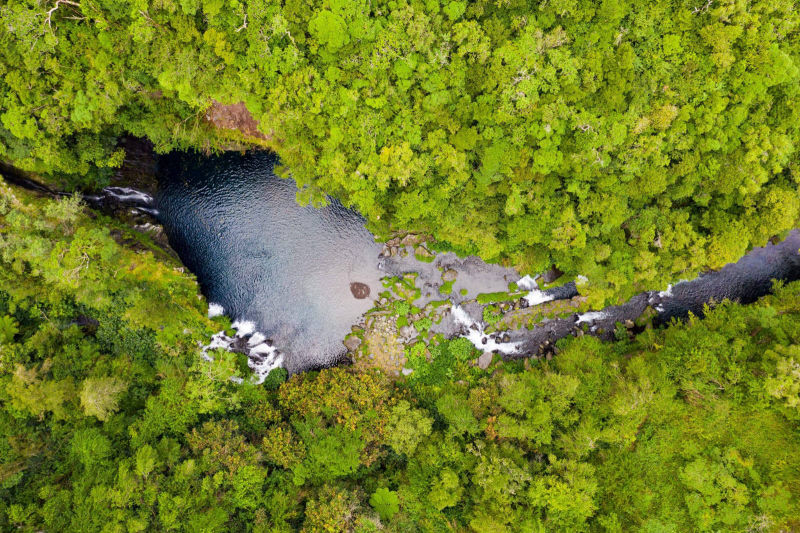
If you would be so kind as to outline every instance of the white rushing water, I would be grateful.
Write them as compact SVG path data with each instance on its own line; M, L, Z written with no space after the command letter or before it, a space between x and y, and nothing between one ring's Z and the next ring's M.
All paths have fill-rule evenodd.
M235 321L231 326L237 331L233 337L229 336L223 330L211 336L211 342L207 345L200 345L203 358L207 361L213 361L213 357L207 352L217 349L235 352L234 348L242 349L241 340L246 339L246 352L248 359L248 366L253 372L253 382L262 383L272 370L283 366L284 358L281 353L264 334L256 331L254 322L249 321ZM220 316L225 312L220 304L210 303L208 313L209 317ZM242 378L230 378L235 382L240 383Z
M519 352L519 343L507 343L497 342L495 336L498 334L485 334L483 326L479 323L472 320L468 314L459 306L453 306L451 312L456 323L466 327L467 333L461 337L468 339L476 348L485 352L492 352L496 350L505 354L512 354Z
M527 275L518 280L517 285L520 289L528 291L530 292L522 298L527 302L529 306L535 306L553 300L554 296L550 295L539 289L536 280L539 276L532 277Z
M153 197L148 194L132 188L124 187L107 187L102 190L106 195L110 196L123 203L136 202L140 202L149 206L153 204Z
M208 311L208 318L212 318L224 315L224 309L221 305L214 303L210 303Z
M576 324L589 323L609 317L607 313L602 311L591 311L582 314L578 316Z

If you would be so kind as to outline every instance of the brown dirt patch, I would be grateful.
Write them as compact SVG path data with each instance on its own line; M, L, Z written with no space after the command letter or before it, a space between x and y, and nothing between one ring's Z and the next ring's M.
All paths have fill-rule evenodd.
M247 137L257 138L263 140L269 140L271 136L266 135L258 129L259 123L248 110L243 102L227 105L214 101L211 106L206 112L205 119L215 127L220 129L237 130Z

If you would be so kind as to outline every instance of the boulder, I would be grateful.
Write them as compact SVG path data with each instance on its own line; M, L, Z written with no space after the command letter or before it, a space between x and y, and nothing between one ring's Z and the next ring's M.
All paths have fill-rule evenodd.
M458 272L453 269L449 269L444 272L443 273L441 277L443 281L447 282L454 281L457 277Z
M361 339L356 336L351 336L344 340L344 344L348 351L353 352L357 350L361 344Z
M356 299L364 299L370 296L370 290L369 286L363 283L359 282L350 282L350 288L351 292Z

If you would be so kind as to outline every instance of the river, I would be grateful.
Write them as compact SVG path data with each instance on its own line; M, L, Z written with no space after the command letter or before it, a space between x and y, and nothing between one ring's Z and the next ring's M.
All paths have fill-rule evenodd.
M175 153L160 158L158 166L158 192L150 204L130 190L105 191L116 198L125 197L157 216L180 259L196 275L213 314L223 312L235 321L240 346L249 346L254 369L263 373L280 364L291 373L338 364L345 353L343 339L379 296L382 276L419 272L418 286L422 289L418 305L433 300L450 299L453 308L448 320L438 327L444 334L469 337L477 346L504 352L509 358L533 355L562 337L583 328L609 335L616 322L636 318L648 305L658 310L661 321L702 311L704 302L729 298L749 302L768 292L773 278L791 280L800 278L800 233L794 231L784 243L756 249L738 263L661 292L645 292L624 305L545 322L535 328L484 335L480 307L472 301L480 292L504 291L512 280L532 289L526 297L524 306L577 295L574 282L548 291L538 291L530 277L521 278L515 270L487 264L474 257L460 258L451 253L437 254L432 262L417 261L412 253L387 257L386 248L365 229L363 217L333 199L321 209L296 204L296 183L275 176L276 157L266 151L230 153L209 157L190 153ZM452 291L441 295L442 272L458 272ZM220 334L208 347L228 347L238 339Z

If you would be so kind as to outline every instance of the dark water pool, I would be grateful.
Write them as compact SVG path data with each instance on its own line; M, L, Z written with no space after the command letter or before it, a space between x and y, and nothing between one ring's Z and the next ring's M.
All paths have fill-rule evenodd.
M279 178L273 172L278 159L266 152L252 152L244 155L233 153L212 157L184 153L165 156L158 162L159 191L154 202L171 244L189 269L195 273L209 302L220 305L228 316L241 322L249 321L284 353L284 366L291 372L332 364L344 351L342 341L359 316L371 308L375 297L381 289L378 257L382 247L365 228L361 215L334 201L322 209L298 205L295 200L296 186L293 181Z

